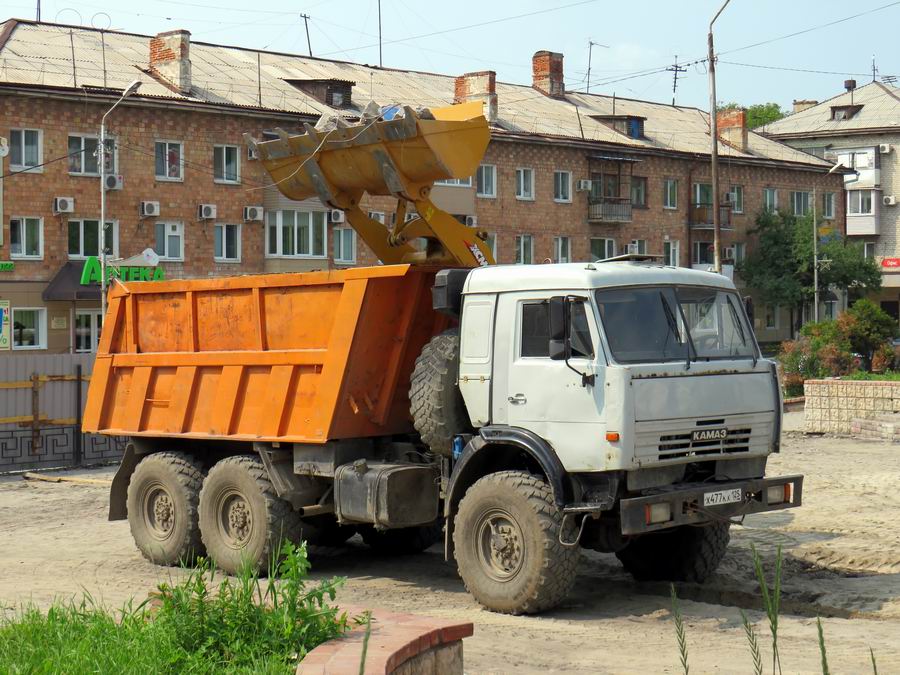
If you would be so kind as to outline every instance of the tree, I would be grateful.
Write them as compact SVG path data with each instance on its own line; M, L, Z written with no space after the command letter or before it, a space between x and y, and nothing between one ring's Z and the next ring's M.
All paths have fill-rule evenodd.
M813 228L811 215L799 219L787 213L766 211L759 214L750 234L757 237L757 243L738 268L738 272L749 287L758 291L765 303L790 307L792 314L791 325L794 326L794 310L799 310L804 302L810 302L814 299L813 272ZM818 279L820 293L832 286L860 295L880 289L881 274L873 259L864 257L863 245L848 241L838 233L820 239L818 253L820 262Z
M748 128L753 129L781 119L787 115L786 111L782 110L778 103L770 102L768 103L755 104L746 107L746 118ZM722 106L722 109L728 109L743 108L740 104L733 102Z
M848 338L853 350L864 357L867 369L871 369L872 361L876 351L897 334L897 323L875 303L867 299L860 299L840 317L838 322Z

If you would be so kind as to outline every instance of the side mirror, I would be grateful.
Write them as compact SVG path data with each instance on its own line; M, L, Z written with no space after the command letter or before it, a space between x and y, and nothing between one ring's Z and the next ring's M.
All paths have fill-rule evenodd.
M568 307L565 296L554 296L549 299L549 356L551 360L567 360L570 356L570 342L569 338Z

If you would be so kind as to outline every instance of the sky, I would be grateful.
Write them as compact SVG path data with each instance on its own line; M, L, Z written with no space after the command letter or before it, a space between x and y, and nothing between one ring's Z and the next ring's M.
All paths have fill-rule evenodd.
M516 2L381 0L383 64L389 67L454 74L493 69L504 82L531 84L531 55L542 48L563 53L567 90L586 90L589 42L594 42L590 81L591 92L666 102L672 101L673 72L664 70L676 62L689 65L679 74L676 103L709 109L708 79L705 62L708 23L724 0L551 0L520 0ZM880 77L900 74L900 43L896 39L896 26L900 24L900 1L876 0L731 0L715 25L718 101L746 105L772 101L789 110L794 99L822 100L841 93L844 79L855 78L860 85L871 81L873 55ZM180 28L192 31L192 40L303 54L309 49L302 14L308 15L312 55L378 65L378 1L374 0L122 0L115 1L42 0L42 20L150 34ZM36 0L3 0L0 16L35 17Z

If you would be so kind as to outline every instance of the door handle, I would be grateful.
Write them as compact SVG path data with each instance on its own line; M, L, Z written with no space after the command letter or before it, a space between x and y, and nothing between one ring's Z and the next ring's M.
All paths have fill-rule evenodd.
M524 404L527 400L524 394L518 393L513 396L508 397L508 402L511 404Z

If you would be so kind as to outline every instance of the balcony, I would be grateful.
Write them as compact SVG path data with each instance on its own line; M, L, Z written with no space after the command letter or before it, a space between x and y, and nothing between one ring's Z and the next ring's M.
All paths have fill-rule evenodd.
M630 198L592 197L589 202L589 211L588 220L592 223L630 223L632 220L632 204Z
M713 229L713 208L711 204L699 203L691 204L690 214L691 227L695 229ZM720 205L720 224L723 229L732 229L731 207L726 205Z

